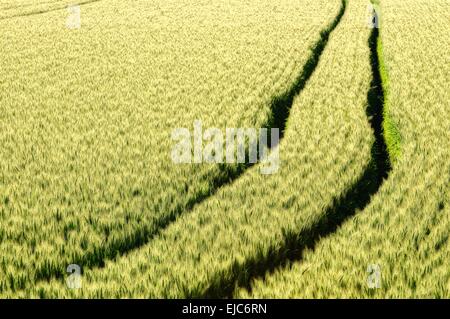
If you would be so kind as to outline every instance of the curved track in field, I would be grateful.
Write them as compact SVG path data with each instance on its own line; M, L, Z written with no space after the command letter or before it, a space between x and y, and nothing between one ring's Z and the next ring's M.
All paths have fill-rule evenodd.
M103 267L105 259L110 259L116 257L117 253L123 255L133 250L138 249L149 242L162 231L175 221L179 215L192 211L194 207L217 193L221 188L231 184L244 174L247 169L258 164L242 164L237 166L233 166L221 164L221 169L220 174L213 179L211 188L208 193L201 194L189 202L185 209L179 209L161 218L151 230L142 230L136 233L135 237L127 239L127 247L123 246L123 241L118 242L116 248L112 242L112 247L107 248L112 254L106 258L98 259L95 254L89 255L85 255L85 259L78 262L91 267ZM266 125L269 128L280 128L280 141L283 137L283 134L292 104L295 96L300 93L311 76L319 61L320 56L324 49L331 33L336 27L344 14L346 5L346 1L342 0L342 5L338 14L327 28L321 32L320 38L315 45L310 56L295 80L292 86L286 91L272 99L271 105L272 115ZM276 145L269 145L272 147Z
M121 238L117 241L113 241L102 247L97 250L85 254L79 259L73 262L91 268L102 268L107 260L126 254L133 250L138 249L149 242L162 231L175 221L179 215L190 212L194 207L217 193L218 190L227 185L230 185L246 172L247 169L256 164L242 164L237 166L233 166L221 164L221 170L218 176L215 177L211 183L211 189L206 193L202 193L195 197L185 207L178 207L173 211L156 221L155 225L138 230L125 239ZM345 12L346 6L346 0L342 0L342 4L337 15L324 30L320 31L320 38L311 50L311 54L288 90L279 95L274 97L270 103L271 115L265 126L269 128L280 128L280 141L283 137L285 128L293 102L295 96L301 93L307 82L314 72L331 33L337 26ZM56 270L50 272L47 268L36 270L36 280L48 280L52 278L62 278L63 274ZM90 2L101 1L102 0L94 0ZM272 147L276 145L268 145Z
M377 192L383 181L388 175L390 168L387 150L383 135L383 96L377 51L378 30L374 29L369 39L372 74L371 87L367 94L368 107L367 116L372 128L375 138L372 148L371 160L358 179L344 194L336 198L317 223L299 233L292 231L283 233L281 248L269 248L269 253L263 257L253 257L249 259L242 265L238 265L230 272L235 275L221 278L219 282L214 283L201 295L192 297L232 297L234 284L250 289L251 280L277 268L281 267L290 261L301 259L302 251L308 247L313 247L322 238L332 233L347 219L366 206L370 201L371 196ZM178 216L191 210L206 199L212 196L221 188L234 182L254 163L235 167L223 165L220 174L212 182L211 190L196 197L184 207L177 207L174 211L157 221L154 227L139 229L128 238L117 242L112 242L96 251L83 255L76 263L89 267L99 268L103 267L105 261L139 248L149 242L158 234L176 220ZM342 5L337 15L327 28L320 33L320 38L312 49L310 56L298 75L289 89L272 99L270 104L271 116L267 123L267 128L280 128L280 138L283 138L286 125L295 97L301 93L317 66L331 34L339 24L346 10L347 0L342 0ZM37 280L61 277L57 271L48 273L37 271ZM238 277L241 272L246 272L248 276Z
M357 211L362 210L369 204L372 196L377 193L383 182L388 176L391 169L388 152L383 132L383 117L384 95L380 72L380 61L377 49L379 30L374 28L368 42L370 49L370 58L372 73L371 87L367 94L368 107L366 113L374 134L375 140L371 151L372 157L370 163L354 185L336 201L334 205L328 209L321 220L312 228L307 229L300 233L285 233L283 248L271 251L264 260L252 260L247 263L246 269L254 269L244 282L236 282L239 286L250 291L252 279L261 278L265 275L285 266L290 262L301 261L304 249L313 249L320 240L335 232L337 228L349 218L355 215ZM206 297L233 297L233 291L229 290L220 295L215 289L206 293ZM227 284L228 288L234 285Z

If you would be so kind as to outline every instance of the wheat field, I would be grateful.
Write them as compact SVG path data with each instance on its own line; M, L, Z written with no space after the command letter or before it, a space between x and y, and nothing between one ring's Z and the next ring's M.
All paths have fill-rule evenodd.
M449 212L450 152L448 23L450 1L446 0L247 0L90 0L82 1L40 0L0 1L0 298L450 298ZM278 129L280 141L267 144L267 152L277 157L275 173L264 174L264 160L231 162L215 149L211 152L217 162L208 161L207 148L197 159L196 124L223 134L230 128ZM192 160L182 163L173 162L174 130L194 131ZM81 288L68 288L69 264L81 268ZM373 266L377 271L377 287L371 287ZM249 138L242 151L252 149ZM75 15L75 26L67 17Z

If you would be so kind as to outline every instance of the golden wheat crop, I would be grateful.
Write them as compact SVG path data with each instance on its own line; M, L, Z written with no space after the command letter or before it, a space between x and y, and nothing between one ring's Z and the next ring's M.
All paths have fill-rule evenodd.
M290 242L308 242L322 226L326 220L335 220L341 194L349 191L356 184L372 183L373 163L371 155L374 137L366 112L367 100L371 79L368 40L370 32L364 23L367 1L351 1L344 14L344 5L318 43L318 47L327 46L322 54L315 50L311 58L318 65L294 102L287 125L285 138L281 141L280 148L281 167L279 173L268 176L260 175L257 166L250 169L231 185L224 187L214 196L195 207L191 213L181 216L148 244L124 256L108 262L100 269L87 270L83 277L83 289L79 291L65 289L64 283L56 280L37 284L32 291L20 292L20 296L109 297L179 297L224 296L258 270L276 262L290 249Z
M449 77L448 60L450 0L339 0L78 0L0 0L0 239L0 297L72 298L77 297L110 298L136 297L141 298L220 297L323 298L450 297L449 197L450 193ZM174 130L184 128L192 131L199 120L205 128L281 128L281 141L271 146L271 155L279 154L279 169L273 174L260 174L264 163L175 163L172 158ZM82 289L68 289L67 265L78 264L82 269ZM377 287L370 285L376 268ZM379 29L371 25L375 12Z
M251 297L366 298L450 298L450 247L448 240L450 233L450 212L449 208L450 182L450 121L448 116L450 96L450 80L448 70L448 45L450 41L448 30L448 18L450 14L450 2L445 0L429 1L413 1L381 0L381 35L378 46L387 99L389 113L401 137L400 154L395 155L396 160L389 178L373 198L369 206L335 233L318 243L316 250L307 252L303 260L253 283L251 295L244 289L237 296ZM371 275L369 265L377 265L379 272L379 287L367 286Z
M79 264L84 268L102 266L105 261L148 242L156 232L233 178L241 169L235 165L175 165L171 159L171 130L181 127L191 128L195 120L200 119L205 127L263 127L271 118L270 99L291 86L299 69L306 63L311 47L320 37L319 33L339 11L340 1L211 1L167 1L98 1L81 5L81 28L73 30L66 27L67 11L63 9L18 16L0 20L0 71L1 172L0 179L0 250L2 257L0 268L0 292L16 291L46 279L64 276L68 264Z

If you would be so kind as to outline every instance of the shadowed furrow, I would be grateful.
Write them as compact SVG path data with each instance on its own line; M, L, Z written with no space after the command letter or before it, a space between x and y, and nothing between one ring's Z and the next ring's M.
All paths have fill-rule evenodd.
M450 97L448 72L445 68L447 47L448 40L447 23L450 8L448 0L425 1L421 0L382 0L380 4L381 19L377 50L385 100L383 130L390 159L394 160L388 178L366 208L345 223L334 233L318 242L313 251L305 251L301 262L293 263L290 268L281 269L252 284L252 294L244 291L239 296L258 298L448 298L450 294L450 273L448 269L450 253L448 242L450 235L449 183L450 179L450 140L448 136L449 119L447 107Z
M343 204L338 200L344 193L349 193L345 205L359 205L347 202L360 192L352 191L362 174L364 183L369 180L367 167L371 165L371 148L374 142L373 133L366 116L367 92L371 83L369 58L370 52L366 44L371 31L364 25L353 25L354 17L365 12L367 2L350 1L328 41L312 74L300 94L294 100L282 142L278 145L282 164L278 173L267 176L259 174L258 165L251 168L232 184L221 188L216 194L195 207L190 214L184 214L166 228L150 243L116 260L106 262L105 268L85 271L83 291L67 291L60 282L40 283L26 294L45 296L124 297L226 297L239 284L245 284L256 272L258 267L267 268L266 260L277 263L272 257L283 255L283 247L291 246L285 242L293 238L306 242L322 224L324 215L336 211L337 216L326 217L338 219ZM328 81L336 76L341 81ZM352 41L342 41L352 35ZM303 238L298 238L299 232Z
M377 193L383 182L387 177L391 169L386 145L383 135L383 114L384 96L381 79L379 59L377 51L377 43L379 34L378 29L374 28L368 41L370 49L370 60L372 71L372 80L370 89L367 95L367 115L373 131L375 138L372 148L372 158L370 163L356 183L339 198L316 225L299 234L294 232L285 235L284 247L273 251L262 260L252 260L246 269L255 269L255 273L249 274L246 282L238 283L242 290L247 288L248 292L233 292L239 294L251 294L252 281L261 278L285 267L293 262L301 261L305 249L313 250L319 241L334 233L344 222L366 207L370 202L373 195ZM228 297L232 297L232 291L228 291ZM263 282L258 284L263 285Z
M308 2L296 1L283 2L277 11L271 11L274 1L258 1L248 3L173 1L160 1L157 10L146 2L125 1L111 5L101 2L82 11L82 27L74 32L64 27L62 11L36 17L3 21L5 53L0 63L5 76L0 93L4 131L0 137L4 146L0 155L8 165L0 178L7 189L0 189L0 196L6 204L3 208L0 250L4 252L0 275L0 291L4 294L26 291L37 282L64 278L67 264L78 264L85 269L103 267L106 262L144 246L171 226L176 218L201 206L224 188L232 187L244 171L253 170L249 165L177 165L170 161L172 129L191 126L195 120L201 119L205 127L267 127L272 98L289 91L311 54L310 48L320 37L320 33L340 10L339 1ZM220 12L220 22L211 12ZM322 14L312 17L319 7ZM103 27L89 29L98 24Z
M216 194L219 189L231 184L250 168L259 163L246 163L233 165L225 164L220 164L218 173L210 182L210 187L206 192L197 194L197 196L191 199L184 205L180 206L156 221L151 227L139 228L124 238L120 238L116 241L111 241L107 246L103 246L74 260L75 264L82 265L87 268L100 267L104 267L104 262L120 255L126 254L148 243L156 236L177 219L178 215L189 213L195 206L200 204L207 199ZM346 0L341 0L342 4L338 14L329 26L320 32L320 38L311 50L311 54L300 72L291 85L285 91L273 98L270 104L271 113L267 124L263 125L268 128L278 128L280 131L279 142L283 139L284 133L290 110L294 101L294 97L300 93L313 73L328 40L329 36L339 23L345 11L346 4ZM38 268L36 280L49 279L54 276L57 277L66 275L48 265L44 265L40 270ZM270 130L269 132L268 145L269 149L277 146L271 144Z
M169 225L175 221L179 215L189 213L194 207L215 194L221 188L231 184L255 164L250 163L233 165L225 164L219 165L220 169L218 174L211 181L209 190L203 193L199 193L196 197L191 199L185 206L180 206L168 214L157 220L151 228L142 228L132 233L127 238L120 238L116 241L112 241L107 247L100 247L91 253L86 254L78 259L74 259L74 263L82 265L87 268L99 267L103 267L105 261L113 258L119 255L123 255L148 243ZM268 122L265 126L269 128L278 128L280 131L280 140L283 138L286 125L295 95L299 94L313 73L319 61L320 56L324 49L328 40L330 34L338 24L345 11L346 1L342 0L342 5L338 14L330 25L324 30L320 32L320 38L313 48L310 56L291 86L284 92L272 99L270 106L271 113ZM52 276L59 277L57 269L53 269L48 265L44 265L41 270L37 270L37 280L51 278ZM268 143L269 149L277 146L270 144L271 139L269 134ZM66 275L61 273L62 276Z

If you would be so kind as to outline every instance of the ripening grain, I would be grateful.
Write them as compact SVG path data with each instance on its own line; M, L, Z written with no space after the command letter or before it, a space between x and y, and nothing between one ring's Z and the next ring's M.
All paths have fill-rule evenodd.
M242 290L239 296L250 297L290 298L294 297L323 298L347 297L354 298L450 298L450 246L448 241L450 233L450 211L449 207L450 191L450 122L448 114L450 103L450 86L448 48L450 41L448 30L448 19L450 15L450 0L429 1L419 0L400 1L396 0L381 0L381 39L379 49L383 62L381 71L388 80L387 91L390 117L397 127L401 137L401 151L389 178L367 208L333 235L318 244L315 251L307 253L302 261L254 283L251 295ZM379 264L381 282L380 289L368 289L369 264Z
M326 216L341 194L347 191L364 173L371 164L371 147L373 143L373 135L365 112L370 81L369 49L366 44L370 31L359 17L364 16L367 1L350 1L345 14L333 32L316 68L307 84L295 101L288 121L286 134L279 147L282 166L277 174L265 176L259 174L258 167L251 168L233 184L222 188L217 194L196 207L191 214L181 216L150 243L127 255L107 263L103 269L88 270L85 275L83 289L79 291L68 291L61 282L55 281L36 285L32 291L20 292L20 296L109 297L165 297L220 296L259 267L266 267L283 249L289 240L307 241L314 231L315 226L328 218L332 221L334 216Z
M45 279L64 276L67 264L76 263L85 268L101 266L105 261L148 242L157 231L213 193L220 184L226 184L236 167L229 165L225 171L217 165L177 165L171 161L172 129L182 127L191 129L195 119L202 120L204 127L262 127L269 121L271 98L289 87L310 54L310 48L320 37L319 33L339 11L340 0L299 1L209 1L205 0L135 1L104 1L81 5L81 29L66 29L67 9L0 20L0 145L0 254L0 293L13 292Z
M0 297L308 297L450 297L449 197L450 193L449 32L450 0L381 0L381 25L378 47L371 45L378 34L368 27L368 0L80 0L80 27L68 28L68 0L0 0ZM276 124L286 128L279 146L281 166L274 175L260 175L260 165L174 164L171 158L173 129L186 128L192 132L194 120L201 120L204 128L259 128ZM82 290L68 290L66 267L74 263L83 267ZM367 268L374 264L380 267L381 288L369 289ZM384 104L375 111L373 102L383 95ZM374 76L373 57L377 56L379 72Z

